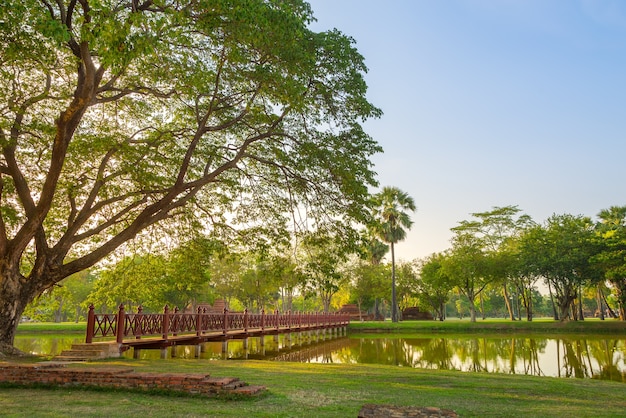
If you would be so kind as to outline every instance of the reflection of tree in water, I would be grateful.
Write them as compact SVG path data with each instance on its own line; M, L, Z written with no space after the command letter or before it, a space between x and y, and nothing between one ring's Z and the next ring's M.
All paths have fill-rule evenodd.
M557 353L559 364L559 376L564 377L586 378L591 377L607 380L621 381L626 382L626 373L619 368L619 363L624 361L624 345L626 341L614 339L578 339L574 340L570 339L562 339L557 341Z
M54 336L39 336L35 337L25 336L17 336L15 340L15 346L21 351L35 355L50 356L58 355L64 350L70 349L73 343L79 343L84 341L84 337L82 334L75 336L66 336L62 337Z
M609 380L621 382L626 382L626 372L621 372L618 366L620 362L624 363L626 344L624 340L610 339L603 339L601 340L594 340L588 341L589 351L595 360L598 362L599 370L593 370L593 378L604 380Z
M561 344L563 351L561 370L564 377L574 377L578 378L589 377L591 374L591 370L587 369L584 356L586 349L586 341L563 339L557 342L557 344Z
M421 356L414 361L416 367L447 370L454 370L455 367L452 361L452 354L449 347L448 340L444 338L430 338L432 339L419 340L421 344L418 346L421 350ZM407 342L415 347L414 340L407 340Z
M265 338L265 344L261 344L259 338L249 338L247 350L241 341L233 340L228 342L228 358L243 358L301 362L382 364L431 369L454 370L534 375L539 376L545 375L541 366L550 369L547 365L557 363L557 375L561 377L593 378L626 382L626 338L591 338L583 339L573 336L563 339L534 338L517 336L513 338L487 338L481 337L461 338L439 337L409 338L378 336L371 338L341 338L323 341L316 338L295 335L290 345L282 335L279 342L271 338ZM75 337L38 336L34 337L17 335L16 346L23 351L41 355L57 354L74 343L82 341L82 335ZM204 359L222 358L222 343L208 343L203 345L203 351L200 357ZM178 358L194 358L196 353L195 347L180 346L176 348ZM141 358L159 358L159 350L142 350ZM556 346L558 352L546 351L548 344ZM132 356L132 349L125 355Z

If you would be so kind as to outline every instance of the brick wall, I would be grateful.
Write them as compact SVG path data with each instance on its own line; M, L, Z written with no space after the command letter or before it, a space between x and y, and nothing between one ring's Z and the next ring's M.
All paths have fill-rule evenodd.
M36 385L77 386L141 390L169 391L210 396L221 394L234 394L248 396L255 395L266 389L261 386L250 386L236 378L212 378L208 375L198 374L170 373L165 374L136 372L129 368L105 368L97 367L89 368L83 367L69 368L64 365L52 364L26 364L0 363L0 383L8 383L29 386Z

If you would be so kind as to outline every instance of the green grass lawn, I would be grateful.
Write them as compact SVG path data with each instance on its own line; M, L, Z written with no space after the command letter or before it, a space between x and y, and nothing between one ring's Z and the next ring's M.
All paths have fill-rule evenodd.
M511 375L483 374L401 368L389 366L288 363L264 361L211 361L179 360L110 360L71 367L127 366L139 371L162 372L187 372L209 374L216 377L236 376L250 384L267 385L267 393L258 398L248 399L211 399L197 397L153 395L130 392L82 390L78 388L44 389L2 388L0 392L0 415L58 417L70 416L93 417L111 416L132 417L139 415L149 417L181 416L240 417L356 417L363 404L370 403L439 407L453 409L462 416L589 417L621 417L626 409L626 384L586 379L564 379Z
M49 333L85 333L86 329L86 322L63 322L59 323L41 322L26 322L19 324L17 331L18 334L26 334Z

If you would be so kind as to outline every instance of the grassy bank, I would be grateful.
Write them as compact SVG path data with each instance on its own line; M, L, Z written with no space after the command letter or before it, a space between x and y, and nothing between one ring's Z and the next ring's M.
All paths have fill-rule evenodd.
M213 399L157 395L114 391L85 391L77 388L37 389L3 388L0 392L0 411L7 416L70 416L93 417L109 416L130 417L140 415L148 417L183 416L238 417L355 417L362 406L367 403L440 407L453 409L462 416L592 417L622 417L626 408L626 384L607 381L467 373L432 370L419 370L386 366L286 363L262 361L211 361L179 360L121 360L75 365L70 367L95 367L128 366L138 371L210 373L214 377L236 376L251 384L267 385L268 392L259 398L249 399Z
M60 323L42 322L28 322L19 324L17 331L18 334L56 333L85 333L86 327L86 322L64 322Z
M350 323L349 331L358 333L377 332L391 333L395 332L408 333L452 333L456 334L471 333L509 333L513 332L528 333L563 333L626 334L626 321L590 319L583 321L573 321L561 322L550 319L541 318L531 321L514 321L498 319L479 319L473 323L466 319L450 319L443 321L405 321L394 323L389 321L379 322L374 321L368 322L360 322L354 321Z

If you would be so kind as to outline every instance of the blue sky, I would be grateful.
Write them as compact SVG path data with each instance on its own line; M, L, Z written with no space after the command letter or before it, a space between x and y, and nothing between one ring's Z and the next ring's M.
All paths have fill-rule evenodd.
M539 223L555 213L594 216L602 209L626 203L626 1L614 0L309 0L318 21L311 27L318 31L336 28L353 38L369 69L366 79L369 99L384 111L383 118L365 123L366 131L382 145L386 153L374 157L375 166L381 186L396 186L412 195L419 210L412 215L414 224L405 241L396 246L399 257L407 261L449 248L450 229L476 212L486 211L495 206L516 205Z

